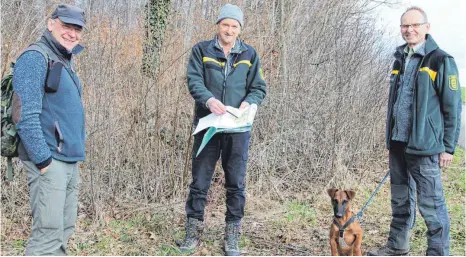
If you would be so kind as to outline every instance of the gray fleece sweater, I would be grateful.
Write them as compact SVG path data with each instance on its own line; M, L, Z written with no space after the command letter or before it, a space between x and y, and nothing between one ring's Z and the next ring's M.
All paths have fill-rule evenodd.
M392 140L408 143L409 139L410 132L411 134L413 106L414 88L416 73L419 68L419 64L423 56L425 56L425 43L422 43L408 59L407 54L407 49L405 49L405 67L404 72L400 75L399 86L397 91L397 95L393 110L394 125L392 133Z

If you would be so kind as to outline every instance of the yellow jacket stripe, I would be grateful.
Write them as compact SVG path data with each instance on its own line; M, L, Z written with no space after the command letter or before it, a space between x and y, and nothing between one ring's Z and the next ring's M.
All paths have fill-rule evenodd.
M398 75L399 74L399 70L392 70L391 74L394 75Z
M243 61L240 61L234 64L234 67L239 66L237 65L244 63L242 64L246 64L250 67L253 65L249 62L251 61L245 60L241 60Z
M428 72L429 75L433 82L434 81L435 81L436 76L437 74L438 73L432 70L428 67L423 67L418 71L423 71Z
M213 62L223 67L225 64L224 62L220 62L212 58L207 57L203 57L203 61L204 63L207 62Z

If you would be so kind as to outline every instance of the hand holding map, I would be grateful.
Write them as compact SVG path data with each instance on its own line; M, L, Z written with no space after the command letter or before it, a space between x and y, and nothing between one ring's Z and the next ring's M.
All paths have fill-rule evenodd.
M211 138L218 132L237 133L243 132L250 131L254 120L255 115L257 111L257 104L253 104L241 110L230 106L226 106L227 112L224 114L219 116L212 114L200 119L198 124L193 134L194 135L208 128L209 128L205 134L202 142L197 152L196 158Z
M253 121L257 110L257 104L253 104L241 110L230 106L226 106L227 113L218 116L214 114L211 114L205 117L200 119L198 124L193 134L194 135L205 129L210 127L214 127L218 129L240 129L244 127L252 126Z

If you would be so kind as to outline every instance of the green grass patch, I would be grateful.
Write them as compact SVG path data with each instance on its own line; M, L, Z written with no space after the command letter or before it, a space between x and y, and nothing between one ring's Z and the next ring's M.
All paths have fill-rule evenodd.
M250 239L244 235L243 234L240 238L240 240L238 244L240 249L244 249L249 247L252 243Z
M315 225L316 223L316 210L309 205L309 203L305 202L301 202L294 200L288 204L287 209L288 210L285 219L288 223L304 223L310 225Z
M14 249L23 250L25 249L27 242L27 240L21 239L14 239L11 244Z
M182 254L177 246L167 244L163 244L157 251L155 255L158 256L181 256L184 254Z

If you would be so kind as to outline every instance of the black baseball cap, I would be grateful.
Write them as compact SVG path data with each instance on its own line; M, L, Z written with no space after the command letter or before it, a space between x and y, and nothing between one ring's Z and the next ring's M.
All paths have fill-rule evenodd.
M77 25L83 27L85 26L86 20L84 15L84 11L78 7L72 5L66 4L59 4L52 14L50 18L54 19L58 18L61 21L65 23Z

